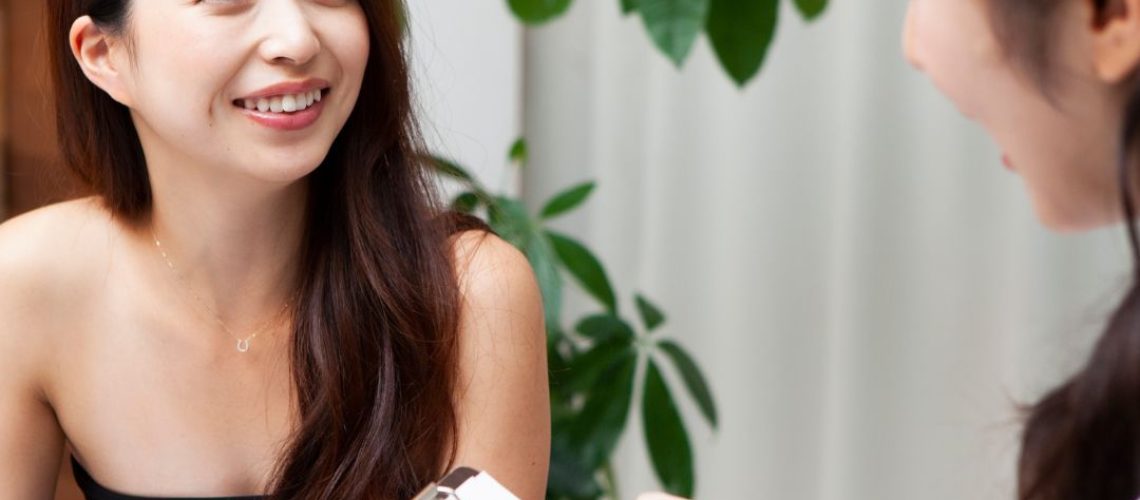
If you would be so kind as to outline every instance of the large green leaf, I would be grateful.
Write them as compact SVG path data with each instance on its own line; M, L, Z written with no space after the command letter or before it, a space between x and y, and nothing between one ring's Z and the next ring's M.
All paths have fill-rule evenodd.
M628 357L633 351L629 341L614 340L609 342L598 344L573 359L570 363L570 373L562 378L563 386L559 388L569 393L577 393L592 389L601 378L603 374Z
M573 277L577 280L584 290L599 301L609 312L613 313L617 311L617 301L610 281L600 261L582 244L564 235L551 231L547 231L546 235L558 258Z
M742 86L756 76L763 64L776 31L779 9L779 0L711 0L707 25L707 32L715 52L725 70L738 85Z
M431 163L437 172L444 175L466 183L476 182L474 177L464 168L457 163L451 160L441 157L435 156L430 158Z
M810 21L815 19L826 10L828 4L828 0L795 0L795 5L805 19Z
M636 305L645 327L649 332L653 332L663 324L665 320L664 314L660 309L641 294L636 294L635 299Z
M646 374L642 405L643 429L654 469L658 477L668 492L685 497L692 497L694 486L693 458L688 436L675 403L655 362L651 358Z
M636 11L638 7L639 0L620 0L621 9L624 16L632 13Z
M562 294L562 279L556 264L556 258L547 241L539 235L532 235L527 244L525 253L533 268L542 293L546 321L548 328L559 328L561 320Z
M552 335L547 335L547 352L549 385L551 392L552 403L559 402L569 398L569 394L565 389L567 382L575 374L568 358L564 353L562 348L567 339Z
M661 341L657 347L669 357L678 370L688 390L696 402L705 418L714 429L718 427L718 412L709 387L701 371L690 355L676 343L671 341Z
M704 28L709 9L710 0L637 0L637 8L641 15L650 36L660 50L666 54L678 67L684 63L697 37Z
M550 219L559 216L576 208L586 201L596 187L596 183L592 182L586 182L566 190L553 197L545 206L541 212L542 219Z
M548 21L561 15L568 9L573 0L508 0L508 3L513 13L521 20L529 24L539 24Z
M555 443L552 449L548 478L548 493L547 498L601 498L604 490L598 482L595 471L583 465L578 457L570 450Z
M481 201L478 195L472 192L464 192L457 196L453 201L451 205L451 209L467 214L472 214L478 207Z
M631 345L636 335L631 326L619 317L609 313L590 316L580 321L576 327L576 331L598 343L603 343L613 341L621 341Z
M489 223L494 231L501 237L519 249L525 252L528 242L533 232L532 225L525 207L520 201L506 197L496 197L492 201L488 211Z
M625 429L627 417L632 403L632 397L637 360L636 352L631 349L618 363L603 373L602 377L607 383L597 385L588 393L586 402L580 415L572 424L569 435L576 446L580 446L580 455L587 466L597 468L607 461L618 441Z
M529 151L527 142L525 138L519 138L512 146L508 156L509 160L520 165L528 162L529 158Z

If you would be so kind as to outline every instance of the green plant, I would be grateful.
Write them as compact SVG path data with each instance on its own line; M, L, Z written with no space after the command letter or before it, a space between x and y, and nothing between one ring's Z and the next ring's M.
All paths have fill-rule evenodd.
M547 223L582 206L596 188L591 182L570 188L551 199L538 214L531 214L519 199L488 191L466 169L447 159L433 158L437 171L462 185L462 192L452 200L454 209L483 216L499 235L525 253L532 265L543 294L547 328L553 434L553 445L547 498L555 499L584 499L617 496L617 484L609 460L615 446L624 433L636 386L641 387L641 410L646 444L657 476L669 492L690 497L694 489L693 458L689 438L670 388L662 374L663 361L668 359L709 424L715 429L718 419L713 396L697 364L681 345L658 334L666 315L640 293L633 298L640 328L623 313L603 265L585 245L548 227ZM576 321L569 332L562 323L563 273L573 279L602 309ZM520 140L512 149L510 159L520 165L526 162L526 144Z
M738 86L744 86L759 73L774 37L778 22L781 0L619 0L620 11L626 15L639 14L650 37L658 48L679 67L683 65L699 35L704 32L708 37L721 65ZM547 22L565 13L572 4L572 0L508 0L508 5L517 18L528 24L539 24ZM827 7L829 0L791 0L802 16L809 21L817 19Z
M454 209L483 216L498 234L524 252L534 269L542 292L546 314L553 434L553 443L547 495L549 499L593 499L605 496L616 499L618 490L611 462L612 451L624 433L635 393L639 391L645 441L655 473L668 492L692 497L695 483L692 451L688 433L662 368L671 365L709 425L716 430L718 416L712 393L698 365L681 345L659 335L666 315L644 295L634 294L637 322L619 308L619 302L603 265L585 245L548 227L548 222L582 206L597 187L593 182L572 187L550 199L537 215L529 212L521 199L489 191L464 168L451 160L432 158L439 172L462 185L462 191L453 201ZM700 33L706 33L722 67L738 86L744 86L758 74L766 58L778 24L781 0L618 0L623 15L639 15L656 47L679 67L683 65ZM574 0L506 0L511 10L524 24L542 24L565 14ZM565 274L600 306L601 311L578 319L570 331L563 327L562 306ZM790 0L807 21L817 19L828 6L828 0ZM521 139L511 149L510 160L520 166L527 162L527 144Z

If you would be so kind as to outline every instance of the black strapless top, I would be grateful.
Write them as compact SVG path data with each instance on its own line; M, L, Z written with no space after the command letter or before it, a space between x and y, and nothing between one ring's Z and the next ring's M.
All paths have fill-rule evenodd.
M264 500L265 496L236 496L222 497L188 498L146 497L128 495L112 491L102 486L93 479L85 468L72 456L70 459L72 468L77 484L84 494L87 500Z

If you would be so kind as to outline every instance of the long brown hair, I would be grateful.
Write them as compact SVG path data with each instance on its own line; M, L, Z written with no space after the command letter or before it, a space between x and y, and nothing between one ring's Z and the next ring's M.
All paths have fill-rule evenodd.
M1135 500L1140 492L1140 241L1137 236L1135 201L1135 153L1140 137L1140 82L1133 76L1132 94L1123 112L1124 122L1118 166L1120 201L1135 261L1130 288L1115 311L1083 368L1028 409L1019 468L1019 500ZM1051 85L1051 56L1056 50L1049 36L1062 0L988 0L995 30L1013 62L1027 72L1047 92ZM1108 13L1108 0L1091 0L1099 21Z
M323 163L309 178L310 191L290 357L300 420L284 456L278 462L269 498L317 500L406 498L450 467L455 455L457 424L452 396L456 377L456 335L460 299L447 239L457 228L456 218L440 216L432 180L419 158L401 24L403 4L398 0L359 0L369 26L371 50L358 103ZM130 0L49 0L46 5L59 138L65 160L84 185L100 196L116 218L128 222L144 220L151 208L151 190L141 146L128 110L92 84L81 71L70 50L68 36L73 21L87 14L104 30L129 36Z

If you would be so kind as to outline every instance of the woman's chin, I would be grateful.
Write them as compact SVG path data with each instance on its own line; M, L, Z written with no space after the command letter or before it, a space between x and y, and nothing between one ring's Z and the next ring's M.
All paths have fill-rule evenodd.
M241 170L249 177L273 184L290 184L298 181L313 173L324 161L325 155L306 155L298 154L297 156L285 157L274 155L263 160L246 163Z
M1059 204L1046 202L1042 200L1035 200L1034 206L1037 218L1042 225L1052 232L1063 234L1072 234L1090 231L1121 223L1124 218L1120 209L1114 206L1104 206L1097 210L1087 204L1082 206L1080 210L1067 209Z

